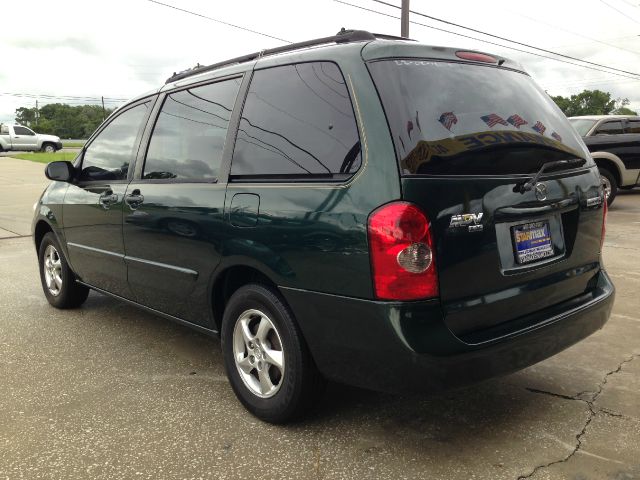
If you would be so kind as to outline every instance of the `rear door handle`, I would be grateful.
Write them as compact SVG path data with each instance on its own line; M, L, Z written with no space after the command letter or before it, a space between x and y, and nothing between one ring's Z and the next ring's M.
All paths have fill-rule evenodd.
M132 193L125 196L125 202L131 209L135 209L139 207L144 201L144 196L140 192L140 190L136 189Z
M113 193L113 192L109 190L99 196L99 202L103 207L105 209L109 209L112 204L117 203L119 198L118 195Z

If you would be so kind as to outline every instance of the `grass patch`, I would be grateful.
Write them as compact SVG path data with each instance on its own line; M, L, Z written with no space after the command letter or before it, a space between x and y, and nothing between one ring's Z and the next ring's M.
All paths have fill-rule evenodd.
M12 155L11 154L11 158L19 159L23 160L27 160L40 163L49 163L53 161L73 161L77 154L74 152L59 152L51 153L37 152L32 153L23 153Z

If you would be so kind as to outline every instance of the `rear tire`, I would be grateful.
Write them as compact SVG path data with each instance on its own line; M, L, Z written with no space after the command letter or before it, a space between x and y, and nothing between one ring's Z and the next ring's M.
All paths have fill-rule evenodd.
M608 206L612 204L617 194L618 188L617 182L615 177L610 171L605 168L599 168L602 183L604 187Z
M89 288L76 282L76 278L74 274L71 270L56 238L52 232L47 232L40 243L38 256L39 260L41 282L45 296L50 304L56 308L63 309L76 308L83 304L87 299L89 292Z
M49 143L47 143L42 146L42 151L46 153L55 153L56 151L56 149L54 145Z
M228 302L223 315L221 341L226 372L233 390L242 404L257 417L267 422L278 424L293 420L305 414L320 398L324 390L325 382L317 369L306 344L292 314L282 298L270 288L256 284L248 284L237 290Z

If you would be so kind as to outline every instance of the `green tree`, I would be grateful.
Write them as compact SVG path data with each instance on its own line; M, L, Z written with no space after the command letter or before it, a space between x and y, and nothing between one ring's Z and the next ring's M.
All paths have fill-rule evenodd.
M616 104L616 100L612 99L610 93L597 90L585 90L580 93L567 98L562 96L552 97L552 98L565 114L567 116L594 115L606 115L611 113L615 108Z
M16 110L16 115L15 119L17 123L30 127L34 126L36 115L36 108L29 108L21 107Z
M561 110L568 116L621 114L634 115L637 113L626 107L631 102L626 98L611 99L611 93L598 90L584 90L583 92L569 97L555 96L551 97Z
M17 123L28 126L40 133L54 134L63 138L74 138L83 139L88 138L103 121L103 115L109 115L114 110L108 109L103 113L102 107L97 105L83 105L73 106L57 103L55 104L48 104L40 108L36 119L36 109L23 107L17 109L15 118Z
M612 114L619 115L638 115L638 113L626 107L620 107L613 111Z
M623 115L637 115L637 112L634 111L627 107L630 103L627 98L623 99L618 98L616 101L615 109L610 114Z

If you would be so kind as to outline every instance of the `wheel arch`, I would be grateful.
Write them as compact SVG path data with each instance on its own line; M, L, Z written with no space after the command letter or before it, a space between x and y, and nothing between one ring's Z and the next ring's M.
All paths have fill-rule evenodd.
M241 287L250 283L256 283L264 285L271 288L279 295L283 298L276 283L268 273L254 265L240 263L226 266L218 271L212 279L210 290L210 299L214 328L220 332L222 324L222 318L227 304L231 296Z
M600 168L604 168L611 172L614 176L619 186L623 184L623 176L622 172L626 169L624 165L620 158L613 154L609 152L593 152L592 156L596 164Z
M57 237L52 227L49 223L42 219L40 219L36 224L34 230L33 236L36 249L37 252L40 247L42 240L46 234L46 233L51 232Z
M59 228L56 228L56 226L48 221L44 217L40 217L35 223L32 229L34 245L37 253L38 252L42 241L45 235L50 232L54 235L61 249L70 268L73 270L73 266L69 258L69 254L67 246L64 240L64 236Z

